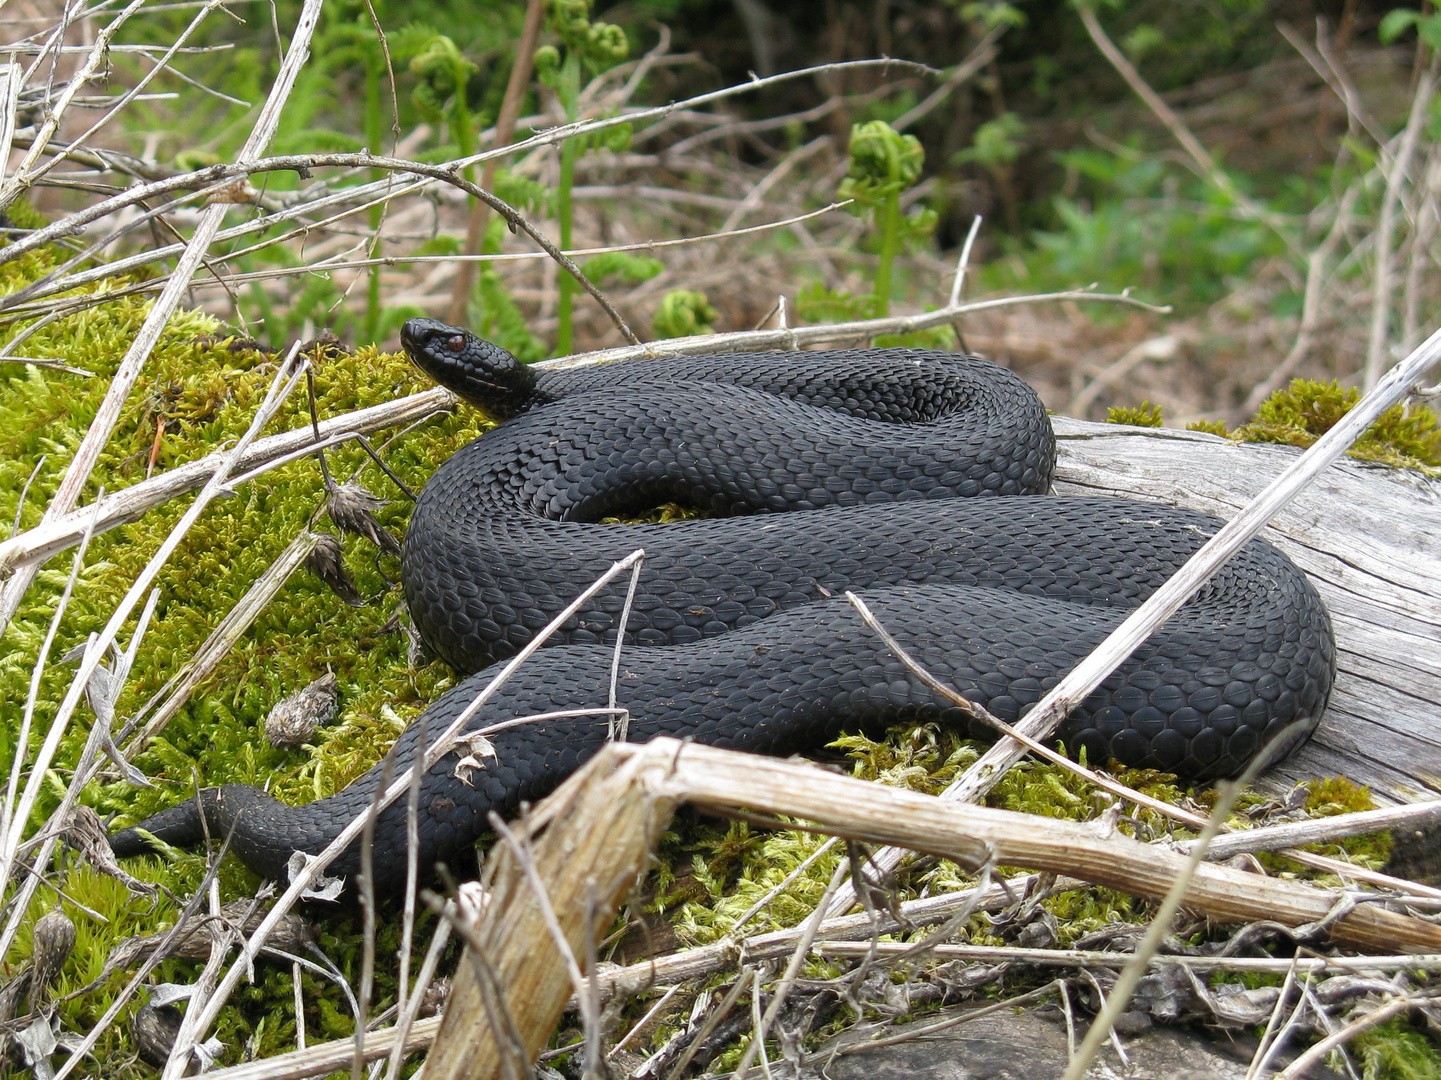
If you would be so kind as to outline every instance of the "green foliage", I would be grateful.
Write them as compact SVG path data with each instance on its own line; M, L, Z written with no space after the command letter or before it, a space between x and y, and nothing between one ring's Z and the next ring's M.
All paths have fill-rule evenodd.
M874 288L874 311L877 316L888 315L892 289L892 269L895 258L905 240L926 237L934 230L937 216L933 210L922 209L907 217L901 214L900 195L919 181L925 156L922 146L916 136L899 134L884 120L853 124L850 137L848 173L837 192L840 198L853 200L849 212L869 219L879 232L879 259Z
M799 318L808 322L819 323L841 322L874 318L878 310L875 294L853 295L843 290L830 290L818 281L800 287L794 307Z
M552 0L550 24L567 50L581 56L594 73L599 73L626 59L631 48L623 30L617 25L590 21L591 0Z
M477 294L479 314L476 324L476 332L486 339L500 345L523 362L530 363L545 358L548 351L544 341L531 331L529 321L515 304L498 272L490 266L483 266L478 276Z
M1057 196L1050 202L1055 224L1005 243L1007 255L980 270L983 283L989 289L1040 291L1070 288L1096 281L1107 287L1141 286L1188 312L1210 305L1229 293L1260 261L1286 256L1285 245L1273 229L1262 223L1237 219L1227 196L1164 160L1129 149L1123 153L1077 150L1057 155L1058 162L1076 178L1077 195ZM1274 208L1288 210L1293 200L1289 195Z
M987 30L999 26L1022 27L1027 24L1027 17L1016 5L999 0L985 0L985 2L968 2L960 4L960 16L968 22L978 23Z
M1148 401L1143 401L1139 407L1112 407L1108 409L1106 422L1143 427L1158 428L1163 426L1162 409Z
M538 78L555 92L569 123L577 119L582 66L595 75L624 60L629 55L629 42L623 30L611 24L590 21L591 0L551 0L549 25L561 41L563 51L553 46L542 46L534 56ZM574 170L577 157L598 142L594 139L568 139L562 143L559 182L557 196L560 248L568 250L572 247ZM568 274L559 277L556 351L558 355L568 355L572 349L574 296L577 286ZM630 132L628 127L611 135L611 146L629 145Z
M877 312L877 299L874 294L864 294L857 296L843 290L830 290L818 281L800 287L794 307L799 318L808 322L819 323L841 322L874 318Z
M587 277L598 286L603 287L615 283L638 284L651 279L664 270L664 265L660 260L645 256L638 256L628 252L608 252L593 257L586 261L583 267ZM713 321L716 316L713 312L708 321Z
M172 804L195 784L254 782L295 803L338 790L378 759L404 725L454 680L440 664L409 668L404 636L387 626L401 598L380 572L394 579L398 567L353 538L346 540L346 565L371 604L350 609L305 570L295 574L223 662L137 762L159 785L150 790L109 781L89 786L82 799L121 826ZM270 472L212 507L191 530L157 582L163 598L117 712L128 717L161 688L296 534L307 528L324 498L315 464L307 459ZM41 328L25 343L28 355L58 358L98 373L93 380L16 364L0 368L0 518L36 525L149 306L144 298L118 298ZM91 482L113 492L144 477L158 426L160 469L201 457L242 434L275 373L271 355L236 347L212 318L183 310L170 320ZM93 539L39 689L34 743L42 737L73 673L56 658L103 626L123 593L189 503L181 499ZM173 901L130 897L114 882L72 865L65 874L66 893L111 920L103 925L75 907L79 943L65 969L62 993L98 977L107 952L122 936L150 931L177 914ZM13 622L0 652L0 731L10 733L5 757L12 755L32 669L70 565L68 553L42 571ZM316 373L321 417L415 393L426 384L405 358L364 349L321 362ZM255 1054L273 1054L294 1046L289 969L257 964L257 983L239 992L217 1028L232 1063L253 1037ZM304 751L282 752L267 747L260 730L270 706L330 668L341 682L343 716ZM388 447L386 460L417 489L437 465L486 426L478 416L467 411L437 418ZM202 856L133 860L126 869L186 897L201 880ZM312 1031L350 1032L349 1006L335 985L306 979L307 1022ZM322 946L356 984L360 965L358 920L332 915L324 924ZM124 984L126 973L117 973L98 989L62 1005L62 1022L69 1031L88 1031ZM66 253L44 248L0 267L0 294L10 293L51 270ZM130 1059L124 1018L98 1048L93 1074L125 1078L143 1075ZM342 477L365 465L363 483L396 497L362 452L340 446L330 453L331 468ZM79 720L62 739L55 776L68 776L88 732ZM250 894L256 881L229 859L220 877L224 898ZM287 403L271 431L308 424L303 390ZM402 533L410 507L399 501L378 512L384 527ZM169 960L157 976L170 981L194 981L198 965ZM19 493L40 454L49 455L22 508ZM382 923L381 955L397 948L399 925ZM44 792L34 825L53 809L60 793L53 785ZM394 987L382 966L376 1005L394 1001Z
M1241 441L1287 444L1303 448L1311 446L1361 399L1357 388L1342 388L1334 380L1327 382L1298 379L1266 399L1251 420L1230 433L1221 421L1199 421L1188 424L1187 428ZM1355 458L1391 466L1431 470L1441 467L1441 432L1436 415L1426 407L1397 405L1382 415L1348 452ZM1163 427L1161 407L1143 401L1139 407L1113 407L1108 409L1107 422L1146 427Z
M1384 1022L1360 1034L1349 1044L1352 1060L1360 1063L1363 1080L1441 1080L1441 1060L1432 1041L1405 1017L1399 1017Z
M709 303L704 293L684 289L670 291L664 296L653 320L653 331L659 338L674 338L714 333L713 323L718 317L718 313Z
M683 940L697 944L715 941L732 932L737 918L814 853L826 838L803 832L774 832L754 839L746 828L733 826L723 834L711 829L695 838L694 864L700 868L691 879L663 883L671 892L662 902L679 905L670 916ZM881 740L859 735L844 735L831 745L848 753L854 777L935 795L978 759L986 744L936 725L903 725L891 729ZM1092 820L1106 806L1089 785L1067 769L1028 760L1011 769L986 800L989 806L1078 821ZM745 928L748 934L794 925L817 903L843 851L833 850L817 860ZM1054 899L1056 913L1074 921L1062 927L1068 942L1109 922L1140 919L1144 908L1128 897L1105 890L1079 890ZM901 898L970 886L974 879L954 865L944 861L909 879ZM1175 803L1182 797L1171 776L1148 770L1116 769L1118 779L1156 798ZM1166 825L1156 813L1140 809L1121 828L1163 831ZM972 922L970 940L996 942L980 918Z
M1360 400L1360 390L1340 387L1336 381L1322 382L1296 378L1287 389L1277 391L1264 402L1253 419L1233 433L1232 437L1245 441L1281 443L1308 448ZM1441 466L1441 435L1434 412L1423 407L1397 405L1385 412L1349 450L1352 457L1398 467L1425 469Z
M950 325L943 324L926 329L900 334L878 335L874 340L874 344L879 347L898 347L944 351L955 351L959 345L955 329Z
M879 208L887 197L897 194L913 185L919 180L925 156L924 150L916 136L899 134L884 120L852 125L848 149L849 165L847 177L842 183L839 193L842 197L856 200L855 213Z
M957 164L977 163L989 168L1015 163L1023 148L1019 140L1025 131L1025 123L1014 113L1008 112L983 124L977 129L970 147L957 152L952 159Z
M1421 42L1431 49L1441 48L1441 15L1411 8L1398 8L1386 13L1377 28L1377 35L1382 44L1390 44L1398 39L1410 29L1415 29Z
M396 54L403 56L413 49L414 53L407 68L417 81L412 93L412 100L423 116L435 123L448 118L454 124L467 115L464 91L470 77L478 68L463 56L453 40L445 35L430 33L428 28L415 27L396 44Z

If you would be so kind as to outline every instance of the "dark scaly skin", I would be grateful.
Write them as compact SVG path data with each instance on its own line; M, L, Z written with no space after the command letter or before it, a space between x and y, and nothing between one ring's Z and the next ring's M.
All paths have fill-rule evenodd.
M433 739L492 678L495 668L614 561L642 546L648 552L627 635L617 702L632 711L631 741L667 734L732 748L779 754L821 746L845 728L911 721L967 722L906 674L837 594L860 590L885 624L935 674L1006 720L1016 719L1190 556L1220 524L1203 514L1122 500L1045 497L1055 457L1048 422L1032 391L1007 371L971 357L903 350L701 356L540 373L468 334L429 320L411 320L401 337L417 364L461 394L512 420L459 452L436 473L419 500L405 543L403 577L409 608L428 644L460 671L479 671L436 702L397 742L394 768L408 766L424 729ZM1237 773L1276 732L1300 720L1293 743L1304 741L1321 717L1334 673L1334 643L1325 609L1302 573L1267 543L1252 542L1069 717L1059 734L1069 749L1200 780ZM458 754L449 754L426 775L420 806L421 865L463 866L491 811L504 816L547 793L606 741L606 720L587 717L520 725L489 736L497 756L457 776ZM144 829L176 845L200 840L200 810L255 871L278 878L293 850L316 852L368 803L383 775L379 765L340 794L292 808L241 784L214 790L141 823ZM624 581L579 614L482 709L467 730L517 717L604 704ZM374 852L378 887L392 890L404 877L404 801L379 815ZM679 497L722 514L751 514L662 525L596 525L594 519ZM146 850L137 831L111 837L118 855ZM354 844L332 868L349 877L360 865Z

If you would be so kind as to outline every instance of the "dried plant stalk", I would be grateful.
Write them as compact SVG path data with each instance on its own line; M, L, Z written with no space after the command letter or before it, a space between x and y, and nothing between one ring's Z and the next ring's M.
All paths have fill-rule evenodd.
M492 1077L515 1050L533 1061L572 994L573 978L547 927L528 877L539 878L573 955L584 955L587 935L603 932L675 806L684 800L723 811L746 809L796 817L853 840L905 846L973 866L995 861L1073 875L1136 895L1162 898L1189 866L1187 857L1119 835L1102 835L1095 826L963 804L839 776L805 764L769 759L662 738L642 746L613 743L571 778L525 823L532 866L523 866L510 846L498 847L486 869L491 901L466 936L494 977L489 1010L474 965L463 962L425 1074L432 1080ZM1183 903L1228 922L1270 919L1293 927L1333 917L1331 933L1337 940L1385 951L1441 952L1441 926L1367 905L1334 919L1337 895L1326 890L1204 863L1196 866ZM497 1009L520 1045L503 1046L494 1034Z
M517 829L529 835L529 853L572 954L583 956L587 940L608 928L620 903L646 865L653 845L669 820L677 800L665 792L668 763L682 744L669 740L634 754L601 752ZM486 882L491 899L473 929L472 947L483 950L503 992L504 1009L515 1021L526 1061L535 1060L572 994L572 980L514 847L498 844L487 865ZM429 1080L500 1075L499 1043L472 964L462 963L426 1070Z

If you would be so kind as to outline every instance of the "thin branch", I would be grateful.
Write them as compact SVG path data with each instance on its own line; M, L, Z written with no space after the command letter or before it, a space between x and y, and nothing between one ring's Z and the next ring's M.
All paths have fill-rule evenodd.
M503 147L512 141L516 123L532 73L534 56L545 10L545 0L528 0L523 28L495 126L492 147ZM463 262L454 282L448 320L451 324L468 325L468 308L476 277L476 268L473 262ZM489 210L485 203L478 201L471 207L463 254L481 254ZM483 188L492 191L499 158L486 163L481 182Z
M995 59L999 51L995 45L1010 27L1002 23L991 28L976 46L939 87L923 100L893 121L891 126L897 131L903 131L918 122L946 100L952 93Z
M95 42L81 67L74 74L58 99L45 110L45 114L34 143L7 179L0 183L0 212L10 206L35 180L34 166L41 156L45 145L58 128L65 113L79 91L93 79L107 62L107 52L110 41L123 25L143 4L145 0L132 0L122 12L97 34ZM70 8L67 4L64 10L68 19ZM63 39L63 28L59 37Z
M348 259L338 256L299 266L282 266L231 274L217 274L212 278L194 281L194 288L221 287L291 277L313 277L317 272L434 264L467 264L528 262L549 258L545 252L502 252L452 255L398 255ZM798 215L753 226L656 241L573 250L564 253L573 259L614 252L653 251L733 238L789 227L829 214L850 204L849 199ZM113 302L116 298L159 292L163 287L163 282L141 281L87 297L66 298L75 308ZM305 235L366 207L356 207L332 218L259 243L223 257L226 263ZM23 290L27 296L43 297L70 290L77 284L85 284L113 276L108 269L102 273L87 271L49 281L43 289ZM10 309L0 323L16 321L44 309L37 301ZM155 249L142 262L156 262L166 249ZM57 361L26 361L59 367ZM0 362L20 358L0 356ZM92 374L78 369L67 369L79 374Z
M1197 173L1249 214L1252 219L1270 226L1289 246L1294 242L1284 220L1250 198L1236 187L1229 175L1215 160L1174 111L1143 79L1121 50L1113 43L1100 24L1091 2L1080 2L1075 5L1075 9L1096 46L1131 88L1162 123L1191 158Z
M983 219L978 213L974 218L962 247L952 281L947 307L958 308L960 304L971 253Z
M1392 247L1401 190L1408 180L1412 162L1430 112L1430 103L1441 67L1441 53L1436 53L1422 75L1413 98L1411 111L1401 139L1395 162L1387 173L1386 184L1374 239L1375 263L1371 313L1363 385L1368 392L1377 382L1386 366L1392 293Z

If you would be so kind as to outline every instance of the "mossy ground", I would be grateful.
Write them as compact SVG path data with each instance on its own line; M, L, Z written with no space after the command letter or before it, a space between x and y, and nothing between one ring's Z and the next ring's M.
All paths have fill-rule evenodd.
M1294 380L1285 388L1272 393L1262 404L1253 418L1231 432L1220 421L1199 421L1187 425L1188 430L1201 431L1243 442L1276 443L1308 449L1362 399L1358 388L1343 388L1336 381ZM1397 405L1384 412L1347 452L1353 458L1397 468L1409 468L1433 474L1441 467L1441 432L1435 412L1423 406ZM1162 409L1145 401L1137 408L1109 408L1106 422L1147 427L1163 427Z
M188 705L135 762L157 783L151 790L98 782L82 798L121 826L173 803L197 783L253 782L290 801L305 801L336 791L375 762L399 731L454 678L440 663L411 669L404 634L385 627L399 603L396 562L353 537L345 539L347 567L371 603L351 609L306 570L297 571ZM316 463L308 459L264 475L208 509L160 576L161 601L117 712L127 717L158 691L297 533L307 528L325 499ZM275 373L274 356L249 348L232 349L218 324L202 314L183 312L171 320L82 499L144 479L160 427L156 470L204 456L243 433ZM0 519L34 526L102 399L110 376L148 311L144 299L114 299L38 331L24 346L25 355L58 359L96 374L91 378L23 365L0 365ZM115 604L189 504L184 496L131 524L93 538L41 684L31 752L45 732L74 670L57 662L61 654L103 626ZM111 920L102 925L67 903L80 935L57 992L64 995L97 977L110 946L129 934L153 931L175 917L176 903L130 898L118 884L75 865L64 880L69 895ZM0 656L0 739L8 766L37 654L70 568L69 552L45 567L6 634ZM364 349L316 365L317 404L322 417L408 395L429 386L403 357ZM226 1058L279 1052L294 1046L289 970L260 965L256 984L239 992L215 1034L230 1046ZM344 707L340 723L321 733L314 748L288 752L269 748L260 725L274 703L330 669L339 679ZM469 410L437 418L386 448L386 461L417 490L439 463L488 425ZM312 1039L350 1034L344 995L306 975L307 1023ZM204 872L200 856L139 860L129 869L185 898ZM88 713L66 734L55 768L31 823L37 828L57 802L87 732ZM324 922L322 947L352 982L358 977L357 925L344 916ZM119 976L61 1008L64 1029L87 1032L124 983ZM98 1076L153 1075L134 1061L120 1025L96 1048ZM57 255L44 249L0 267L0 293L10 292L50 270ZM361 482L396 502L378 514L384 526L401 535L410 506L371 465ZM308 417L303 386L286 404L266 433L303 425ZM220 878L226 896L249 895L257 882L230 860ZM356 446L333 451L330 466L340 478L369 461ZM168 961L156 975L160 981L193 981L194 967ZM21 507L19 495L40 456L46 459ZM381 954L398 946L398 931L386 928ZM382 974L378 997L381 1008L392 990ZM35 915L52 902L42 895Z
M442 665L409 666L404 635L386 627L399 602L395 563L354 537L345 540L347 566L370 603L351 609L307 571L297 571L221 665L137 763L158 785L148 790L113 781L90 786L83 799L120 826L162 809L199 784L253 782L290 801L306 801L336 791L377 760L398 732L453 680ZM269 473L209 509L160 576L161 602L118 710L127 717L159 690L297 533L309 527L325 498L316 464L306 460ZM86 501L144 478L153 452L157 470L201 457L243 432L275 372L273 355L232 344L212 319L183 311L170 322L85 493ZM103 396L111 374L146 314L146 300L112 299L37 332L25 345L26 355L59 359L96 373L93 379L19 364L0 367L0 519L35 525ZM685 943L713 941L732 931L736 918L823 842L807 833L770 832L734 825L689 827L667 854L690 864L682 882L663 858L656 891ZM61 873L79 940L55 991L62 996L97 979L110 948L122 938L166 926L202 878L203 858L182 854L138 861L129 870L170 890L158 900L138 898L71 858ZM189 503L183 498L93 540L41 684L33 743L44 733L73 671L56 658L98 628ZM934 792L977 757L978 745L925 726L900 730L883 742L853 736L839 743L859 776ZM70 566L62 555L42 572L5 636L0 662L0 733L6 762L12 755L35 659ZM237 992L214 1033L228 1046L224 1060L281 1053L295 1044L289 968L259 964L255 983ZM316 362L317 406L324 417L423 390L425 382L403 357L365 348ZM342 719L302 751L275 751L263 739L262 720L274 703L330 669L342 690ZM1029 762L1012 771L990 799L995 805L1073 819L1090 819L1105 805L1071 775L1054 767ZM473 411L437 418L389 445L384 457L404 481L418 489L438 464L487 426ZM1148 908L1118 894L1093 889L1048 900L1066 943L1111 921L1144 919ZM753 932L796 923L818 899L839 852L815 864L747 926ZM304 975L307 1028L312 1040L351 1034L347 999L333 983ZM343 446L330 455L338 477L363 466L362 482L396 501L378 514L383 525L401 535L410 507L357 449ZM353 985L359 972L359 926L343 912L320 920L320 947ZM88 1031L123 986L124 973L61 1005L62 1026L72 1032ZM94 1074L117 1078L154 1075L136 1060L121 1023L95 1049ZM38 827L59 798L85 734L86 716L70 730L31 826ZM56 265L55 252L39 251L0 267L0 293L12 292ZM943 861L913 878L912 891L962 887L971 878ZM255 879L230 860L220 874L224 897L250 895ZM1161 798L1182 797L1166 776L1128 772L1123 779ZM295 394L269 430L292 429L308 420L303 394ZM167 960L154 981L193 982L197 965ZM1350 809L1365 797L1340 785L1326 789L1321 801ZM394 1000L393 975L379 965L375 1010ZM383 921L377 955L393 955L400 931ZM1124 827L1160 832L1165 824L1144 812ZM21 506L21 489L42 454L45 463ZM38 917L53 900L42 894L30 914ZM994 940L977 919L972 940ZM29 950L24 937L7 975ZM79 904L101 913L108 922L93 920Z

